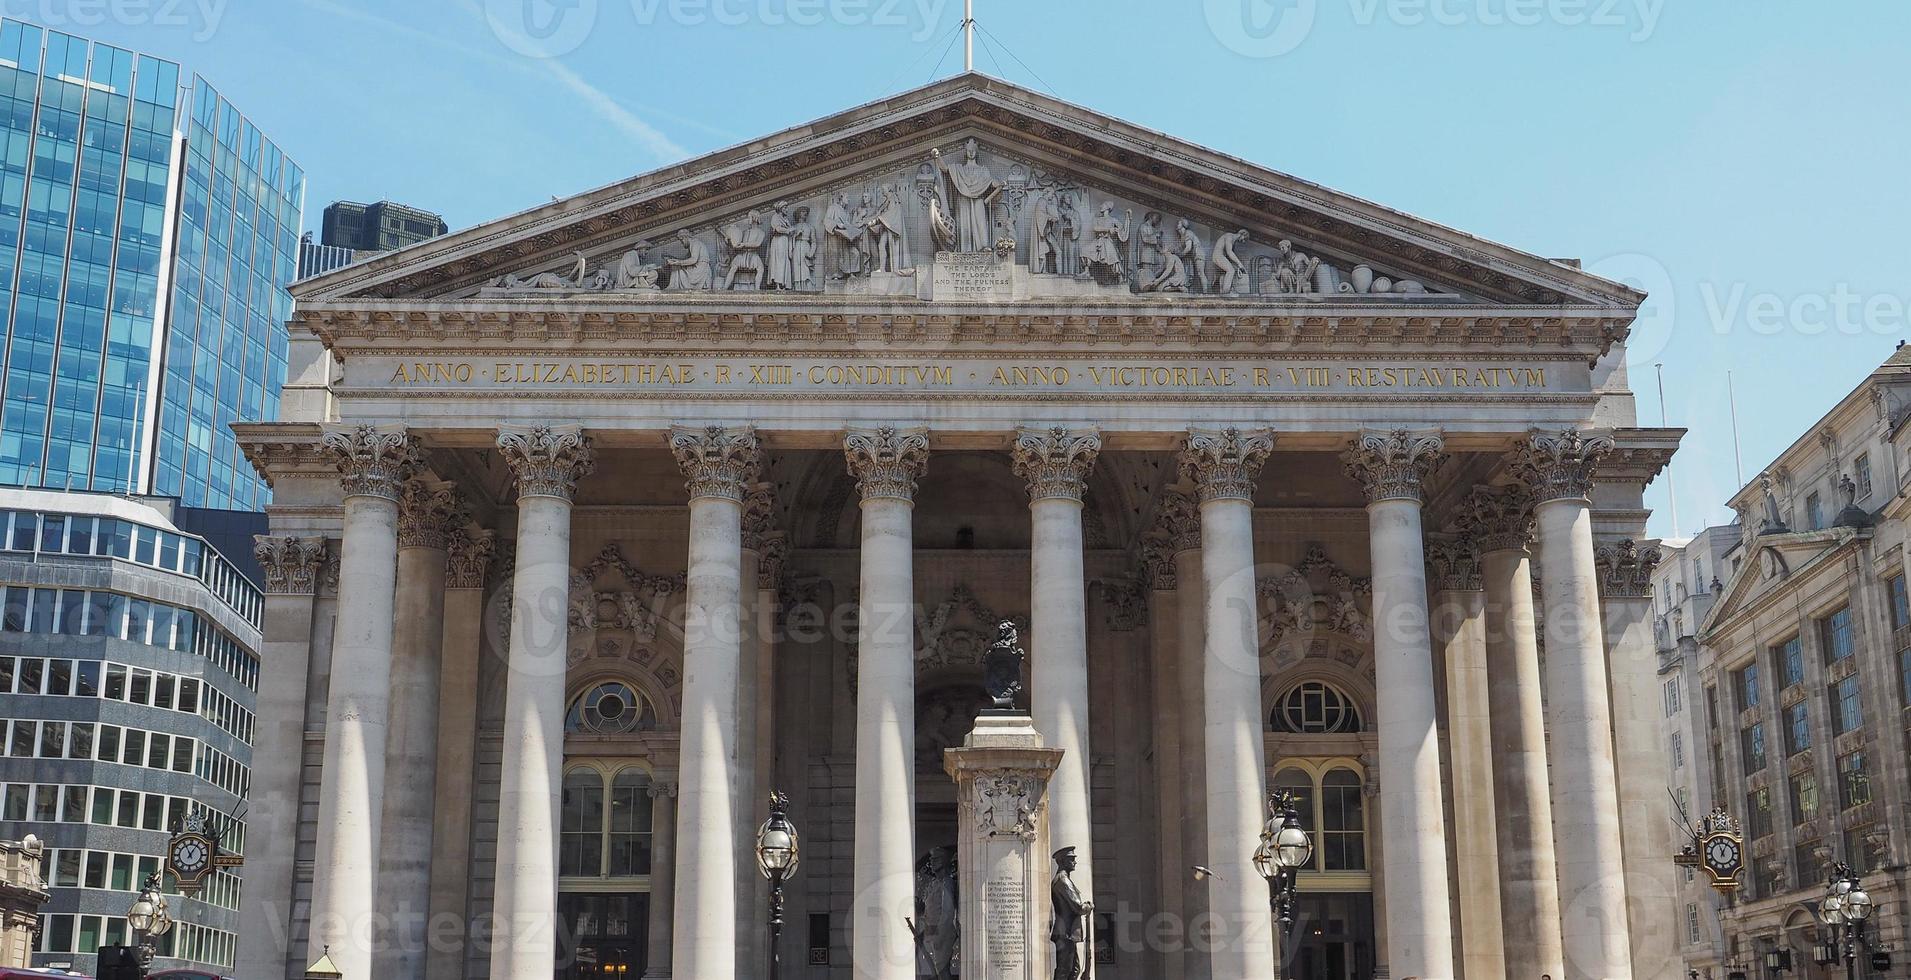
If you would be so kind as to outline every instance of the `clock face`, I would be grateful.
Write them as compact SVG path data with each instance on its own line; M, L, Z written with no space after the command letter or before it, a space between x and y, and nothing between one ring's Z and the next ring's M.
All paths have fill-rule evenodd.
M176 873L183 875L192 875L203 871L210 861L210 851L205 842L193 837L182 837L173 844L171 862Z

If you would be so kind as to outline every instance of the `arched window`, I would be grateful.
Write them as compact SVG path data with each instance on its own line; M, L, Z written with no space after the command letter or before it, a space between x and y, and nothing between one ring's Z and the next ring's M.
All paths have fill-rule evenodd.
M1329 769L1317 779L1311 772L1290 765L1280 770L1271 782L1273 790L1292 793L1296 799L1296 810L1304 827L1315 839L1314 863L1308 871L1355 872L1367 870L1365 842L1365 797L1361 777L1352 769L1341 767Z
M637 769L623 769L607 782L600 770L579 767L566 774L562 789L559 875L566 877L633 877L651 874L652 813L648 775Z
M612 735L629 734L655 729L658 722L654 707L630 685L619 681L608 681L594 686L572 702L565 719L566 734Z
M1280 700L1271 719L1273 730L1293 734L1353 734L1362 731L1362 721L1358 710L1351 699L1337 688L1322 682L1308 681L1291 688Z

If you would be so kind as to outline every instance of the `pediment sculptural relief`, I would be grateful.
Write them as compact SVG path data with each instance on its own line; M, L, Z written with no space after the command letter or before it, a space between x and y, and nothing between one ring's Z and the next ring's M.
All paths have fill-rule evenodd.
M480 294L502 296L566 293L680 294L735 293L908 296L924 299L1008 299L1163 295L1226 299L1321 296L1440 300L1462 298L1360 260L1330 260L1287 237L1254 233L1240 223L1213 224L1082 175L1041 169L1010 151L969 138L951 146L928 146L920 160L806 189L767 206L722 215L597 256L578 252L565 268L498 276Z

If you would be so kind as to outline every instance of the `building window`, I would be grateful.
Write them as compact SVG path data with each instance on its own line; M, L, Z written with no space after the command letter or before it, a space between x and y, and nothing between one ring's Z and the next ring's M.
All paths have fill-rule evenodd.
M561 804L560 875L568 877L629 877L647 875L651 870L652 813L649 776L641 770L624 768L606 783L604 775L595 769L581 768L570 771L564 779Z
M1357 708L1351 699L1338 689L1320 682L1306 682L1290 690L1281 700L1271 720L1274 731L1296 734L1356 734L1362 730L1362 722Z
M1760 704L1759 679L1758 665L1754 662L1734 672L1733 676L1738 708L1741 712L1755 708Z
M1857 675L1853 674L1832 685L1830 689L1834 731L1838 736L1853 731L1862 726L1863 720Z
M1873 491L1873 480L1868 453L1862 453L1854 461L1853 467L1855 474L1857 500L1863 500L1869 498Z
M1362 778L1352 769L1344 767L1329 768L1316 782L1314 777L1301 769L1289 767L1278 773L1273 782L1275 789L1293 793L1303 824L1313 832L1316 840L1314 871L1367 871L1365 844L1365 795Z
M1911 705L1911 649L1900 652L1901 676L1901 685L1903 689L1903 696L1907 705Z
M1754 723L1741 731L1741 743L1742 757L1745 773L1749 774L1761 771L1766 767L1767 759L1765 736L1762 723Z
M1796 755L1809 749L1811 743L1807 702L1801 701L1786 709L1785 725L1784 729L1787 757Z
M1671 737L1670 746L1671 765L1675 771L1684 767L1684 749L1682 733L1674 732Z
M1798 842L1794 847L1793 860L1798 882L1807 885L1821 879L1820 860L1817 852L1824 846L1822 841L1815 839Z
M1907 594L1907 586L1905 574L1901 572L1890 577L1887 581L1889 599L1890 625L1895 630L1911 625L1911 594Z
M1819 624L1821 643L1827 663L1835 663L1851 656L1854 652L1850 611L1849 607L1845 607L1820 620Z
M1707 714L1707 722L1709 730L1716 733L1720 727L1719 704L1717 688L1709 686L1705 690L1705 694Z
M1687 941L1688 945L1697 945L1703 942L1698 904L1688 903L1686 907L1686 921Z
M1788 640L1772 648L1774 665L1782 689L1802 682L1804 678L1802 647L1800 637L1794 636Z
M1813 491L1806 499L1805 506L1808 529L1819 529L1824 526L1822 518L1822 501L1819 493Z
M1769 836L1773 831L1773 819L1770 788L1758 788L1747 795L1747 838L1753 840Z
M1852 866L1854 873L1861 875L1883 870L1886 865L1888 836L1883 828L1870 825L1860 825L1846 830L1844 834L1844 852L1848 863Z
M614 681L598 684L573 701L565 718L565 731L570 734L612 735L629 734L655 729L659 721L651 704L628 684Z
M1679 686L1680 680L1676 677L1665 682L1663 686L1663 696L1666 716L1670 717L1680 712L1682 703Z
M1790 778L1790 799L1794 825L1806 823L1818 815L1820 804L1819 792L1815 774L1808 770Z
M1871 785L1864 752L1858 751L1839 757L1837 763L1839 774L1841 805L1843 809L1850 809L1870 802L1872 798Z

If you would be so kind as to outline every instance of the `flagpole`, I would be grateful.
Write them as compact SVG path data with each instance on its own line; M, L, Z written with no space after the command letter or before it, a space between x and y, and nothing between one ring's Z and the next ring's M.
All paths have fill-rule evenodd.
M963 27L965 38L965 72L973 72L975 68L974 63L974 37L975 21L973 15L973 0L965 0L965 9Z
M1676 487L1671 460L1667 461L1666 472L1668 500L1673 537L1677 539L1680 535L1676 498ZM1655 364L1661 412L1661 428L1668 428L1664 385L1663 380L1663 362Z

